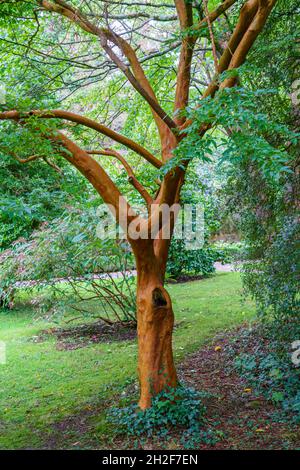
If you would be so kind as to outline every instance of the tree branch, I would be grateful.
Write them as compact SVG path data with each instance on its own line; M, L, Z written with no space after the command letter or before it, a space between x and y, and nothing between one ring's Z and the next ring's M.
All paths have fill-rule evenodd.
M207 21L207 17L209 20L211 24L213 22L220 16L234 4L238 1L236 0L225 0L214 10L207 16L196 25L194 25L193 30L195 31L199 31L205 24Z
M176 124L180 125L184 123L185 119L183 116L180 116L180 111L186 107L188 103L190 86L191 76L191 66L194 48L196 41L196 36L187 34L185 31L193 25L193 16L192 5L184 0L175 0L175 4L180 23L181 33L185 36L183 36L178 68L177 75L177 79L174 109L175 113L177 113L176 120Z
M100 164L91 157L87 152L83 150L61 132L58 132L54 135L48 137L53 142L60 145L60 152L63 157L80 171L90 182L108 206L114 208L116 220L126 233L129 224L134 220L139 217L132 209L115 184Z
M216 74L218 71L218 61L216 48L214 36L211 22L207 6L207 0L203 0L204 9L205 11L206 19L208 26L211 42L215 68Z
M14 152L4 147L2 147L2 151L10 155L18 161L19 163L24 164L34 161L38 159L42 159L57 172L57 173L62 174L62 170L54 163L47 157L42 155L33 155L25 158L21 158Z
M110 47L108 49L107 39L110 39L122 52L129 62L133 71L133 76L125 64L121 63L118 68L124 68L123 72L134 87L146 100L151 107L156 124L159 131L162 143L165 141L166 137L170 138L170 134L169 129L176 131L176 124L162 109L159 104L155 94L146 76L134 50L127 41L110 30L106 34L106 38L103 42L102 46L107 52L115 63L120 60L114 54Z
M45 156L43 157L42 157L45 162L54 169L57 173L62 174L62 170L53 162L48 159L49 158Z
M213 96L219 87L217 81L218 75L226 71L229 65L234 53L255 16L258 9L258 0L249 0L241 7L240 15L236 26L220 59L216 76L215 76L203 95L203 99L208 96Z
M218 74L228 70L236 68L243 64L246 59L247 54L264 26L269 15L277 0L248 0L241 9L239 19L235 29L228 43L227 47L223 53L219 61ZM214 96L215 92L220 88L226 88L234 86L236 82L236 77L231 77L223 81L220 86L215 76L213 80L206 90L202 97ZM202 135L211 127L205 123L198 132ZM191 124L191 120L187 120L181 128L183 130Z
M258 0L258 8L257 12L240 41L233 55L227 68L227 70L235 69L241 66L244 62L249 51L259 34L263 28L268 17L277 0ZM220 90L221 89L234 86L236 82L236 77L230 77L223 81L220 86Z
M87 151L88 154L112 156L116 158L121 162L125 169L128 175L128 179L129 183L133 185L133 186L141 195L145 201L148 207L152 204L153 200L151 196L143 185L139 182L134 173L131 167L123 156L119 153L112 149L106 149L102 150L91 150Z
M132 208L102 166L90 156L87 152L82 149L60 131L50 133L47 137L48 140L59 146L59 151L60 155L80 171L90 182L102 198L104 202L110 209L114 209L114 215L117 222L127 234L128 227L130 223L137 220L141 225L146 223ZM41 158L46 158L46 163L49 158L39 155L33 155L25 159L16 158L22 163L26 163ZM20 117L11 118L12 112L10 112L10 117L4 117L2 116L9 113L0 113L0 119L13 119L21 124ZM15 156L13 151L8 151L11 155Z
M35 110L22 114L15 110L0 113L0 120L8 120L23 121L33 116L45 119L51 119L56 118L65 120L80 124L92 129L108 137L132 150L144 158L155 167L160 168L163 163L150 153L150 152L140 145L132 140L93 120L83 116L70 112L62 110L49 110L51 111Z
M186 0L174 0L180 22L181 30L183 31L190 28L190 33L182 39L182 47L180 55L178 71L177 76L178 76L176 89L175 106L175 111L184 109L188 103L191 77L191 65L194 47L197 40L197 36L196 32L200 30L207 22L211 27L211 23L214 21L233 5L238 0L226 0L213 11L210 13L206 12L206 17L201 20L197 25L193 25L191 6L184 1ZM175 120L176 124L180 126L184 124L185 118L179 115Z
M147 101L151 108L156 114L155 118L158 128L161 133L161 127L165 125L173 131L176 129L176 124L159 105L152 88L146 77L134 51L129 43L112 31L104 28L100 28L92 23L78 10L72 7L62 0L56 0L55 4L46 0L41 0L41 4L45 10L57 13L67 18L72 22L79 25L83 30L99 37L101 46L111 59L124 74L135 89ZM117 56L107 42L110 41L118 47L127 58L133 70L133 74L124 62Z

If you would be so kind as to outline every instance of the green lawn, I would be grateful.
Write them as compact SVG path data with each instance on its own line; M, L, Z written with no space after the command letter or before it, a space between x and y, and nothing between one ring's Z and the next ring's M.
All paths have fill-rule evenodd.
M41 447L45 436L53 434L53 424L92 406L103 402L104 406L113 394L120 394L124 387L136 380L136 372L137 350L135 341L106 344L94 344L80 349L69 351L56 349L54 338L37 344L31 339L42 330L53 325L47 320L34 320L34 308L19 306L16 310L8 313L0 310L0 341L5 341L7 350L7 363L0 366L0 449ZM238 273L220 273L209 279L168 286L173 299L176 321L180 323L174 334L174 348L176 360L180 361L186 354L193 351L219 331L234 326L252 318L254 314L254 309L250 302L241 303L241 281ZM98 426L97 432L101 433L102 428Z

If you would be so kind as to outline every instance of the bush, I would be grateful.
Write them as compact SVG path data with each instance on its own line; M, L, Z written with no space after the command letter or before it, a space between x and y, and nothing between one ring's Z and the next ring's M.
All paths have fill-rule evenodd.
M288 341L300 338L295 337L296 332L295 328L298 324L298 335L300 327L300 305L299 282L300 225L298 219L294 217L288 216L283 218L279 226L277 233L273 235L272 241L265 250L263 259L246 263L244 267L243 274L244 282L246 287L256 301L259 313L262 319L268 321L270 318L276 321L272 332L277 336Z
M225 242L219 241L214 243L211 247L213 251L215 260L224 263L230 263L242 260L244 256L245 247L242 242Z
M0 251L7 248L20 237L28 237L44 222L60 217L67 208L80 202L86 204L91 192L87 182L77 176L76 171L67 163L63 159L58 157L58 163L64 173L58 174L41 159L32 164L22 165L13 157L5 154L5 147L9 148L9 142L4 142L0 150L0 177L1 183L0 206Z
M211 274L215 271L214 264L215 259L214 252L210 247L206 247L196 250L187 250L184 245L184 241L173 239L171 243L167 265L167 275L174 279L179 279L183 275L193 276L198 275L207 276Z
M261 343L255 349L255 355L245 354L237 358L236 363L242 375L248 377L256 388L268 399L279 404L287 411L294 413L300 422L300 371L291 361L291 344L300 339L299 253L300 227L298 217L287 215L277 219L277 228L259 260L250 260L243 266L243 276L245 287L255 300L262 326L256 331Z
M63 218L44 225L42 229L32 234L29 240L21 239L13 244L12 248L3 252L0 257L1 268L0 275L0 296L3 306L11 306L14 291L20 287L28 289L44 289L46 285L53 294L52 301L52 306L46 305L61 314L71 309L70 308L85 314L94 314L96 301L97 317L110 323L114 321L129 322L135 322L136 303L135 298L135 281L128 271L132 269L132 255L126 243L108 239L103 240L96 237L96 227L97 221L95 210L83 211L74 211ZM119 271L119 276L110 275L110 271ZM100 306L102 311L97 311Z

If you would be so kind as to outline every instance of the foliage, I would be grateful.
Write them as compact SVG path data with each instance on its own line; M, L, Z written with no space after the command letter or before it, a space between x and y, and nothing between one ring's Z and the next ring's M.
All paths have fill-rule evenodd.
M245 332L243 339L243 352L235 356L234 365L236 369L247 382L255 391L255 393L263 395L268 400L281 407L285 412L293 415L294 419L300 421L300 370L291 362L291 344L287 343L283 344L279 351L278 344L271 331L267 327L261 328L257 327L254 332ZM255 346L253 349L253 335L257 335Z
M278 333L282 332L285 324L289 324L290 320L299 321L299 300L296 293L298 284L299 266L297 262L299 251L297 239L299 235L299 207L297 202L299 195L299 114L295 100L290 97L299 66L297 44L293 39L297 33L291 17L287 12L299 13L299 4L293 0L279 1L276 14L271 20L261 37L258 47L259 53L252 56L248 65L254 72L256 81L265 88L276 87L277 93L262 94L256 102L256 115L265 114L267 123L262 136L276 148L284 149L286 161L282 171L278 171L277 175L271 174L267 177L262 167L257 162L247 159L237 164L231 172L228 189L231 198L234 191L238 196L240 205L241 229L248 248L244 279L246 288L256 300L260 314L266 317L282 320ZM280 132L267 122L280 122L281 128L285 127L286 131ZM271 65L267 67L263 66L270 56L275 57ZM237 205L237 198L233 196L232 204ZM251 80L245 74L244 79L247 84ZM284 28L285 34L280 34Z
M73 209L61 219L54 220L51 224L45 224L42 229L33 233L29 240L21 240L13 245L12 249L4 251L1 256L1 265L0 286L2 299L6 299L8 305L11 301L13 290L20 286L24 286L30 289L40 289L47 285L55 294L52 307L61 314L71 308L88 315L89 310L86 305L89 300L99 301L100 311L96 315L109 323L114 320L135 322L135 310L134 279L127 271L132 268L132 256L126 244L113 240L96 238L96 232L98 220L96 210L93 206L87 210ZM110 271L120 271L118 276L111 275ZM70 290L73 294L70 300Z
M226 242L222 240L212 243L211 249L213 253L214 259L223 263L231 263L235 261L239 261L243 259L245 250L245 245L241 242Z
M152 407L142 411L134 404L122 409L116 408L110 409L109 419L113 424L117 426L121 432L139 439L146 437L153 437L166 438L169 433L174 429L181 429L182 434L181 441L187 448L192 448L201 441L205 440L206 443L215 443L215 436L211 429L206 430L205 414L206 409L201 400L201 393L193 389L181 385L175 388L168 387L153 398Z
M250 158L250 153L245 152L245 159L235 159L235 165L227 168L228 180L225 190L229 208L239 214L239 228L246 245L243 278L245 292L255 300L260 322L263 326L254 330L260 341L250 354L245 343L245 351L237 358L236 363L242 375L247 377L254 387L268 399L276 402L299 417L299 371L291 362L291 343L300 338L299 279L299 114L296 96L299 91L299 83L294 98L290 96L296 79L299 75L299 55L296 37L298 33L293 22L293 15L299 13L299 3L292 0L278 2L276 13L271 19L261 36L257 48L259 53L251 55L241 78L244 85L252 90L258 83L261 89L276 89L276 93L262 93L256 97L256 107L248 118L253 123L256 119L260 130L260 137L275 149L279 149L285 160L278 158L271 152L273 164L263 163L263 159L269 160L260 139L257 147L259 154L255 159ZM280 126L269 124L277 122Z
M214 252L211 248L207 247L202 249L192 250L185 248L185 241L173 239L171 243L167 266L167 272L168 276L174 279L178 279L182 275L190 275L188 276L198 275L207 276L215 272L214 263L215 259Z
M251 355L246 353L237 359L239 371L251 381L253 387L269 399L282 405L285 410L299 417L299 372L292 364L289 350L292 342L300 338L299 279L299 221L296 206L298 178L295 170L293 154L291 154L289 165L291 171L282 175L275 181L268 181L256 166L248 162L237 166L227 188L231 195L238 192L241 206L241 221L240 228L247 246L243 272L244 289L255 300L260 321L264 324L264 330L257 330L256 334L262 339L267 337L270 343L268 352L259 345ZM233 198L233 206L236 211L236 198Z
M220 255L211 244L210 239L220 228L222 223L220 207L222 203L220 196L220 189L224 183L224 178L217 174L215 162L201 164L195 162L191 162L181 194L181 203L184 208L185 203L191 208L198 211L199 223L198 230L202 230L203 244L202 248L191 249L187 240L178 239L174 236L171 242L167 266L167 275L175 280L183 276L195 276L200 275L205 277L215 272L214 263ZM187 235L195 233L195 219L193 216L192 220L184 220L185 223L184 230ZM200 217L203 212L203 227Z
M78 178L75 171L68 165L62 162L60 164L63 173L59 175L43 161L22 165L0 149L0 176L1 186L0 209L0 250L6 248L14 241L21 237L27 237L43 223L51 220L61 215L68 207L78 204L89 191L87 183L82 178Z
M185 160L199 159L204 162L211 162L213 154L218 153L221 157L219 162L229 162L236 165L248 159L257 165L267 179L276 179L282 173L291 171L287 164L288 155L283 146L273 145L269 142L270 136L275 135L283 136L295 144L298 134L290 130L286 125L270 120L270 116L263 112L257 113L258 103L262 96L274 94L274 90L260 89L253 91L240 87L228 88L217 91L213 98L209 97L202 100L193 107L187 107L185 113L192 123L185 131L187 138L183 139L175 151L175 158L164 166L162 171L166 172ZM219 127L230 130L227 138L222 138L212 132L207 132L203 138L199 132L201 126L215 129Z
M240 212L240 229L247 246L243 279L246 290L256 301L260 318L266 321L280 347L283 337L287 342L297 334L295 326L299 324L299 296L297 292L299 281L299 207L297 201L299 197L299 114L297 107L291 97L297 69L297 51L291 38L296 34L291 18L286 16L286 7L297 10L296 2L291 0L287 2L279 2L277 13L264 32L258 45L260 54L253 55L248 66L254 72L256 81L264 87L276 87L277 93L261 93L256 100L256 109L252 108L252 115L247 116L251 123L256 121L262 138L275 149L279 150L284 160L271 153L274 162L272 171L268 163L261 163L268 158L261 147L261 139L258 146L259 157L253 160L245 151L245 158L236 161L228 170L228 183L225 190L232 210ZM270 67L263 67L273 50L277 51L276 58ZM245 70L243 81L251 87ZM285 36L279 35L283 27L287 30ZM283 47L284 44L292 44L292 47Z
M260 259L253 260L251 259L246 262L243 269L244 286L249 294L255 299L259 316L264 327L256 330L256 334L261 338L261 342L252 354L243 354L237 358L237 365L242 375L247 377L254 387L268 399L280 404L285 411L293 413L300 421L300 377L299 370L291 363L291 344L300 339L299 270L299 222L297 218L290 216L285 216L277 224L276 231L262 253L261 244L266 240L262 237L254 240L250 246L251 258L259 249ZM263 337L268 339L267 348L265 347Z
M297 334L293 328L294 322L299 322L300 316L299 278L300 228L298 219L291 217L284 217L276 234L264 253L263 259L252 262L248 262L244 267L244 276L245 286L254 297L257 303L258 311L262 318L269 320L271 316L275 321L274 333L278 327L277 337L281 336L288 340L289 337L296 340L295 334Z

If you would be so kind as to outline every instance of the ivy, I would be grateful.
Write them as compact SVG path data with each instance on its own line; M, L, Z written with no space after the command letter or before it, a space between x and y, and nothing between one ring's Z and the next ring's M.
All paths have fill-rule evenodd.
M135 404L124 408L112 408L109 412L108 419L113 425L117 426L118 431L129 436L138 438L140 441L148 437L152 437L166 440L173 429L180 430L181 439L181 444L186 448L192 449L201 442L213 445L217 442L217 433L209 427L205 417L206 409L202 402L203 394L193 389L181 385L175 388L168 387L163 391L156 395L153 399L151 408L141 411Z

